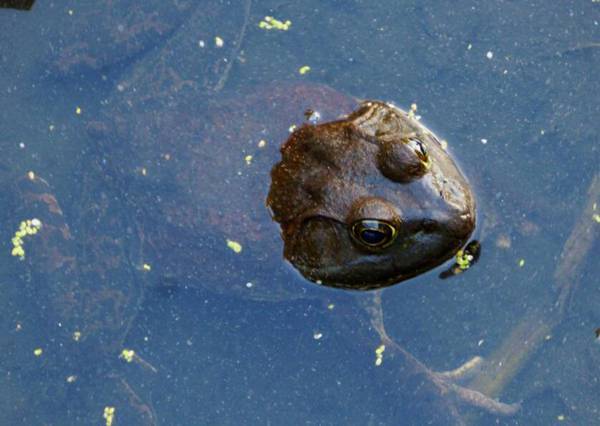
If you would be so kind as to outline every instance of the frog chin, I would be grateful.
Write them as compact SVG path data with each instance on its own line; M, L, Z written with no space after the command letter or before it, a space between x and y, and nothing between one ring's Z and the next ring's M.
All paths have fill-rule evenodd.
M295 266L306 278L318 284L331 287L354 290L372 290L381 288L392 285L409 277L389 277L383 280L373 280L373 276L369 277L358 278L356 272L352 271L364 270L365 266L365 258L353 262L356 264L336 265L328 265L317 267L298 265Z

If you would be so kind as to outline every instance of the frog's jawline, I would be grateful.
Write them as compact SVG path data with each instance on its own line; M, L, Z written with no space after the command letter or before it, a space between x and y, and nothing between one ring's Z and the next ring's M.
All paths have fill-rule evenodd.
M342 289L362 291L369 290L376 290L395 285L413 278L438 267L446 262L454 256L455 250L447 252L445 256L438 256L435 264L425 264L410 271L401 273L384 280L360 283L348 283L331 280L326 277L330 276L343 275L346 270L350 267L365 262L365 257L342 265L335 265L319 267L318 268L296 264L295 267L306 279L318 284ZM377 258L374 254L371 258ZM379 262L382 260L379 256Z

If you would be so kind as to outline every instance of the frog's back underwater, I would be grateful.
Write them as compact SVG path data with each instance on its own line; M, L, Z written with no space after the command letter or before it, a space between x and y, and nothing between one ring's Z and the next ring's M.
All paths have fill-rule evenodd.
M111 114L112 119L90 124L104 153L101 159L106 175L116 176L120 187L125 188L126 207L135 213L134 222L140 225L146 248L138 262L151 265L153 282L179 286L205 287L216 292L261 300L277 300L303 296L305 290L297 273L283 259L283 246L278 225L272 218L266 202L271 181L270 170L280 158L280 147L294 126L300 126L305 119L305 112L311 109L324 120L333 120L351 112L357 101L322 85L283 83L259 87L249 94L200 102L194 96L182 96L167 108L162 105L156 109L128 107Z

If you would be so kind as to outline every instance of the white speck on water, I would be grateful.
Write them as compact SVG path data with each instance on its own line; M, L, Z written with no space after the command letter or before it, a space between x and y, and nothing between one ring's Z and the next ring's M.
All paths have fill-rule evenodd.
M312 124L316 124L321 120L321 116L320 112L316 111L313 111L308 118L308 121Z
M481 143L485 145L486 143L487 145L488 140L484 138L482 138L481 141Z
M486 54L486 58L488 59L492 59L493 57L493 53L492 51L488 51Z

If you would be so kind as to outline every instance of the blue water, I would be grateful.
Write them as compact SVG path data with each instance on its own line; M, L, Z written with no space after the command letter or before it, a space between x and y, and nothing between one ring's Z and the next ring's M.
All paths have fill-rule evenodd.
M103 407L116 406L116 424L449 424L460 418L470 424L593 424L598 421L600 348L593 333L600 324L597 254L597 237L582 255L580 267L569 277L574 289L564 315L553 309L561 251L573 228L581 219L591 181L599 173L600 89L600 3L589 1L443 2L333 1L271 2L240 2L205 2L197 6L178 1L179 11L168 2L145 2L143 6L121 3L106 9L104 2L38 2L30 13L0 10L0 170L2 213L0 271L1 311L0 424L104 424ZM495 397L505 402L523 402L515 416L501 417L459 404L454 419L426 380L411 373L409 364L385 354L382 366L374 366L379 339L354 296L305 284L310 297L271 302L244 299L205 288L148 288L122 346L134 350L157 370L102 357L100 349L82 360L51 354L58 338L39 325L53 320L39 290L56 279L50 273L43 281L10 255L10 239L19 223L12 182L32 169L50 183L76 236L83 197L79 185L95 152L85 127L111 105L123 80L147 71L139 65L156 56L172 66L183 70L216 101L277 81L322 83L359 98L385 99L406 107L415 102L426 125L446 140L477 193L479 224L476 237L482 241L483 255L471 271L443 282L434 271L383 292L383 311L388 333L412 354L436 371L453 369L476 354L492 359L517 324L529 321L533 330L544 330L543 337ZM267 15L293 22L288 32L265 31L257 25ZM203 57L183 54L204 40ZM222 48L213 47L215 35L225 40ZM241 46L235 44L246 21ZM33 355L34 348L46 348L40 357ZM303 65L311 66L307 74L298 73Z

